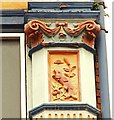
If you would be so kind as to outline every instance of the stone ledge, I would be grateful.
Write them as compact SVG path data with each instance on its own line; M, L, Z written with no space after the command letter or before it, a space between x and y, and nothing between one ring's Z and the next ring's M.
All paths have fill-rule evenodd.
M62 104L55 104L49 103L51 104L43 104L38 107L35 108L30 111L29 112L29 117L32 118L34 118L32 117L40 113L45 110L59 110L63 111L68 110L79 110L77 111L82 110L84 110L89 112L97 116L100 114L100 110L98 110L98 109L91 106L87 104L66 104L68 103Z
M63 47L74 48L78 49L76 48L84 48L94 54L96 53L96 50L95 49L90 47L87 45L83 43L45 43L45 45L41 44L40 44L35 47L31 49L30 50L28 55L30 55L28 56L32 58L32 54L37 51L43 48L52 47Z

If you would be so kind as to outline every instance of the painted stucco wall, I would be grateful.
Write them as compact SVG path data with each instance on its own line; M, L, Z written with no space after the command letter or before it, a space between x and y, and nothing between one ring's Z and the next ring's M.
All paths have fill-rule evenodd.
M79 78L80 86L80 99L82 99L78 102L76 103L89 103L87 104L94 106L92 107L96 107L96 100L95 83L94 66L94 61L93 54L89 52L82 48L80 49L61 48L60 48L60 47L58 48L51 49L53 48L46 49L42 49L34 53L33 52L32 59L32 96L27 96L30 98L27 98L32 100L32 102L29 102L34 106L30 106L33 108L38 106L44 103L48 103L49 101L49 95L48 90L49 92L48 77L48 50L77 50L75 51L79 50L80 62L80 74L79 72L80 80ZM30 86L29 90L31 88ZM72 103L72 101L69 102Z
M54 111L50 110L51 111L45 110L47 111L44 111L39 114L34 116L34 118L43 118L41 117L46 118L81 118L79 119L83 118L87 118L85 119L89 118L87 119L92 118L93 118L93 119L98 117L95 117L97 116L87 111L82 110L78 111L74 110L71 111L67 110L63 111L57 110L52 110Z
M6 10L12 10L16 9L14 10L19 9L17 10L22 9L27 9L28 7L27 3L28 5L28 1L26 0L3 0L1 1L0 2L0 11L1 9ZM13 3L13 4L12 5L12 3Z

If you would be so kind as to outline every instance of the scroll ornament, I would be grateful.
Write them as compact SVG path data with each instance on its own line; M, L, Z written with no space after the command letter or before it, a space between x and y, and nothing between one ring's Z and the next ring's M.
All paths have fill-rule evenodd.
M68 24L67 22L63 23L60 23L56 22L56 27L54 28L49 28L46 23L42 22L38 20L32 20L30 21L26 24L25 23L24 30L26 34L26 43L28 47L34 47L39 44L45 44L43 39L43 34L44 34L49 37L53 37L57 34L59 34L59 38L65 38L67 34L68 35L72 37L76 37L80 35L84 30L85 32L82 37L82 42L90 46L91 48L94 44L94 41L100 31L100 25L97 24L93 21L87 21L74 25L74 29L68 28Z

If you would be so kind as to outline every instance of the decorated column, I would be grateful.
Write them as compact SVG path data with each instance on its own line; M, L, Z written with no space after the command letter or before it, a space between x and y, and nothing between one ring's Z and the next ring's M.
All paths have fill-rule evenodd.
M29 112L29 117L32 118L96 118L100 114L100 110L96 106L96 93L95 80L94 61L95 47L94 49L95 41L100 31L100 25L96 24L94 19L66 19L68 18L60 19L62 18L55 19L47 18L43 19L39 18L35 19L32 18L25 24L24 29L26 36L26 42L28 55L31 62L31 70L29 70L30 75L31 79L31 86L28 90L30 89L31 95L32 96L28 96L28 103L30 107ZM30 80L30 78L27 79Z

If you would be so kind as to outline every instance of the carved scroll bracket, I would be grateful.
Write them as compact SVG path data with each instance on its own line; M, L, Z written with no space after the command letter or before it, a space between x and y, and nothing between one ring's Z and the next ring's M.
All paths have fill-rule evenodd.
M84 30L84 34L82 36L82 42L86 44L91 47L94 45L94 41L100 31L100 25L97 24L93 21L87 21L74 25L74 28L72 29L68 27L68 23L67 22L63 23L60 23L56 22L56 27L54 28L49 28L46 23L42 22L38 20L33 20L29 21L26 25L25 23L24 30L26 34L26 43L28 47L32 48L39 44L43 44L44 40L43 38L43 34L44 34L48 37L53 37L58 34L59 38L58 39L64 38L64 40L67 36L67 35L75 38L75 37L79 36Z

